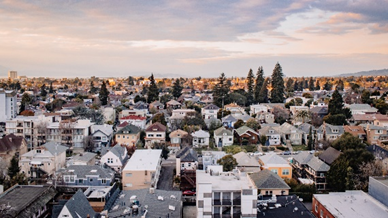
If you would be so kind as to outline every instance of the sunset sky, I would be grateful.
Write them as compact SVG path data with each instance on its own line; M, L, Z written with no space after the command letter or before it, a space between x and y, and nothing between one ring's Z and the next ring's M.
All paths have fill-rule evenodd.
M250 0L243 1L215 0L196 1L172 0L159 1L143 0L97 0L93 1L61 0L24 1L18 0L0 1L0 77L6 77L8 70L17 70L19 75L53 77L84 77L97 76L101 77L147 76L153 73L158 77L197 77L217 77L223 72L228 76L246 76L251 67L255 73L259 66L263 66L265 75L270 75L276 63L280 63L286 76L324 76L368 70L388 68L388 0L330 0L326 1Z

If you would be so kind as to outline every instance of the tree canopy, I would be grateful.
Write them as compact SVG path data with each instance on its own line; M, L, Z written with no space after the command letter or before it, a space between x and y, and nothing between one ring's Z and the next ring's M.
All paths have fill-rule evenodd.
M229 154L227 155L226 155L217 161L217 163L223 166L223 171L226 172L233 170L238 164L235 158L230 154Z
M279 63L277 63L273 71L272 78L272 82L271 99L271 103L283 103L284 99L284 90L285 90L283 78L284 75L283 74L282 69Z

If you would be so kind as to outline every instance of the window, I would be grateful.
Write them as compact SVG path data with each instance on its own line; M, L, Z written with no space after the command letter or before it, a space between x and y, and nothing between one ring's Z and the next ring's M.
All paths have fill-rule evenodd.
M113 163L113 158L107 158L107 163Z
M320 217L323 218L323 210L320 210Z
M265 195L272 195L274 193L271 191L265 191Z
M102 179L101 182L102 184L106 184L107 183L106 179Z
M78 182L79 184L83 184L83 179L79 179Z
M191 167L191 163L188 163L188 167Z
M184 166L183 162L181 165L182 169Z
M120 138L120 135L118 135L117 138Z
M132 177L132 173L126 173L125 176L128 177Z
M318 212L318 204L315 204L315 212Z
M271 169L272 172L276 174L278 174L278 170L276 169Z
M283 169L282 171L282 175L289 175L289 169Z
M232 141L232 138L229 138L229 141Z
M92 182L93 182L93 178L90 178L89 181Z
M125 186L128 187L132 187L132 183L126 183Z
M148 173L146 169L145 173L146 177Z
M73 183L75 182L75 177L74 176L70 176L70 182Z
M156 134L156 137L162 137L162 134Z

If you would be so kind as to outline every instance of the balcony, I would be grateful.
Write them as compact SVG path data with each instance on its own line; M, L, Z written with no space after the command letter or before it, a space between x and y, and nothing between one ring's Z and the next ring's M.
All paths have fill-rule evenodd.
M214 199L213 201L213 205L221 205L221 203L220 199Z
M241 199L234 199L233 201L233 205L241 205Z
M230 199L223 199L222 201L222 205L231 205L231 203L232 203Z

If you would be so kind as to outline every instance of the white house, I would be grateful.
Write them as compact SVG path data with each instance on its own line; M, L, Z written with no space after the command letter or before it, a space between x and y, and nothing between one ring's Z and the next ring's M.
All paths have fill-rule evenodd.
M129 115L127 116L119 118L120 124L126 122L135 126L139 127L141 129L145 129L146 123L146 117L145 117L138 115Z
M209 142L210 134L208 132L201 130L200 130L191 134L193 138L193 146L200 147L205 146L209 146Z
M123 167L128 159L127 150L125 146L122 146L118 144L114 145L116 146L110 148L108 152L102 156L100 161L101 165L107 164L105 165L107 165L113 169L118 172L120 172Z
M210 104L206 106L201 109L201 112L203 119L209 119L213 118L217 119L217 114L220 108L217 106L213 104Z
M102 107L101 110L104 117L104 122L108 122L109 121L114 122L116 118L116 110L112 107Z
M277 126L271 125L264 125L266 126L262 126L262 127L259 131L260 136L265 135L267 138L266 144L265 145L269 146L276 145L280 145L281 143L281 133L277 130Z
M163 144L165 143L166 135L166 127L160 123L158 122L155 123L147 127L146 131L145 129L146 134L145 141L145 145L148 147L152 147L154 143L158 143Z
M0 89L0 122L4 122L7 120L9 120L17 116L18 111L16 93L13 91L5 91L4 89Z
M233 133L229 130L224 127L220 127L214 131L214 137L217 148L218 147L228 146L233 144Z
M176 153L176 175L178 175L180 176L182 171L188 170L192 171L193 170L197 170L198 164L198 156L195 150L190 148L187 146L183 148Z
M91 134L93 137L93 141L95 145L95 147L100 148L101 148L101 144L102 145L106 146L111 140L113 135L113 125L109 125L105 124L103 125L92 125L91 128Z
M267 106L261 104L257 104L255 105L251 105L250 108L250 115L253 116L255 114L268 112L268 110Z
M92 218L95 217L95 212L89 203L88 199L82 191L80 188L65 204L60 212L58 216L58 218L73 218L88 217Z

